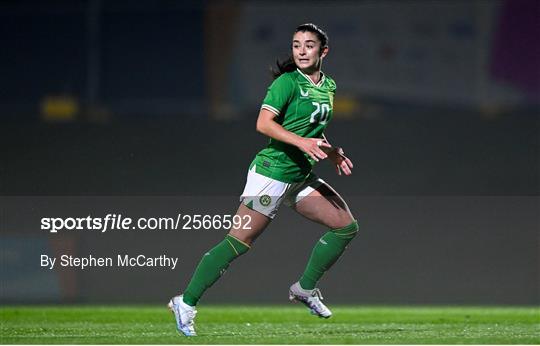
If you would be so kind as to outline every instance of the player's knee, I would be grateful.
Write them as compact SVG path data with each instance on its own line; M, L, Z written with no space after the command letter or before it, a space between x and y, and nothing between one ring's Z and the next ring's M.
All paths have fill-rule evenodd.
M339 238L351 240L357 235L359 228L358 224L356 220L353 220L350 224L344 227L334 229L330 230L335 233Z
M251 243L249 243L241 239L230 233L226 236L226 240L232 248L237 257L247 252L251 247Z

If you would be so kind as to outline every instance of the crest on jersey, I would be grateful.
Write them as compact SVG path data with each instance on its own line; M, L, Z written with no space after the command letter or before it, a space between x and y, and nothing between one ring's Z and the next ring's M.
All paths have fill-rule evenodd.
M309 97L309 90L304 91L304 89L303 91L301 87L300 89L300 93L302 98L306 98Z

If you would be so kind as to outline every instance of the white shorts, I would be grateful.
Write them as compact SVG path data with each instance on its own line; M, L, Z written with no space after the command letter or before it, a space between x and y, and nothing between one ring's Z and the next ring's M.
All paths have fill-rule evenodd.
M273 220L282 202L286 205L291 206L297 203L325 182L312 173L308 177L305 181L297 183L286 183L267 177L256 172L256 164L248 172L245 188L239 200L250 208L267 216Z

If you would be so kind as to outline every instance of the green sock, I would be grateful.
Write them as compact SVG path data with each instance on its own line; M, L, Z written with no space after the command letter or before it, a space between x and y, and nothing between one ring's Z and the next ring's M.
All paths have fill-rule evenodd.
M344 251L348 243L355 237L358 230L358 225L357 221L353 221L350 225L339 229L333 229L329 231L321 237L313 249L312 253L304 272L299 281L300 285L303 289L310 290L315 288L317 283L323 275L338 259Z
M184 302L189 305L195 306L206 290L214 284L225 271L233 260L248 251L249 246L231 235L227 235L224 240L218 244L203 256L196 269L183 295Z

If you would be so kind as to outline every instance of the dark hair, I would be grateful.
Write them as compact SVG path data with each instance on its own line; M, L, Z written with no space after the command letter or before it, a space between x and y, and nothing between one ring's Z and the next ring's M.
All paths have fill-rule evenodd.
M295 34L298 32L309 32L313 33L317 36L321 43L321 49L325 49L328 45L329 39L327 34L320 28L316 25L312 23L305 23L307 24L302 24L297 27L294 33ZM284 73L294 71L297 67L292 56L289 56L288 58L282 61L277 58L276 63L277 68L270 68L274 78L275 79Z

